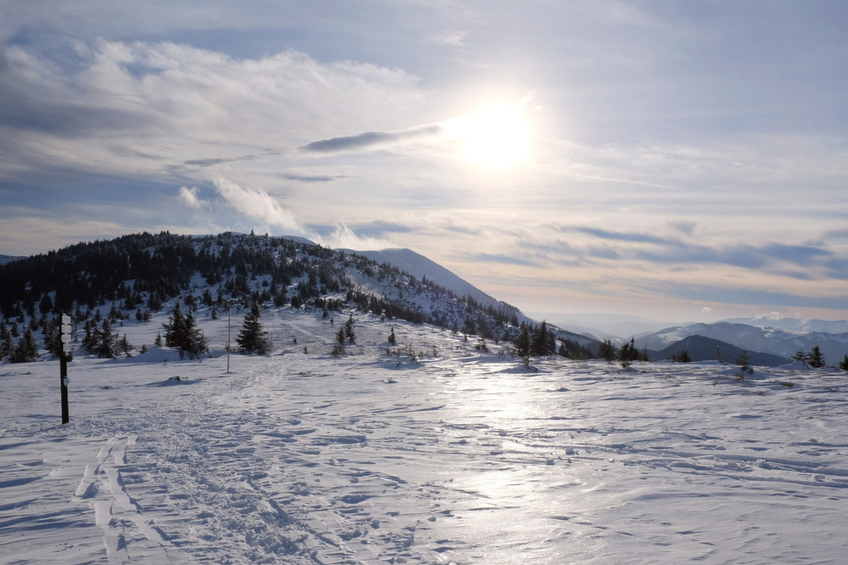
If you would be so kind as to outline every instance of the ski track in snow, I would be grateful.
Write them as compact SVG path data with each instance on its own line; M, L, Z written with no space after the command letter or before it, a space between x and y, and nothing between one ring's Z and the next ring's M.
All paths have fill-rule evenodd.
M377 358L377 346L340 359L297 352L263 358L233 357L234 373L222 377L226 359L148 365L85 360L72 363L71 424L58 426L54 363L0 367L0 381L11 394L0 402L5 422L0 427L0 563L345 564L422 563L843 563L848 551L846 538L848 490L847 387L843 373L770 370L738 383L726 364L636 364L628 370L600 362L539 361L538 372L526 371L519 361L458 351L460 340L441 336L441 356L415 363ZM288 329L306 335L331 335L319 323L299 323ZM177 373L184 379L174 386L160 386ZM375 324L375 338L388 326Z

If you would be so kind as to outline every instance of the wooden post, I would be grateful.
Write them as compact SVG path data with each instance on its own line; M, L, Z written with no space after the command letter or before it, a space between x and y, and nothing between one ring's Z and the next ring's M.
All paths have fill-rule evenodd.
M61 316L61 334L62 349L60 357L60 381L61 393L62 415L62 424L69 423L68 388L67 356L71 349L71 336L73 329L71 317L63 313Z
M61 393L62 415L62 424L69 423L68 389L67 384L68 384L67 369L67 355L63 349L60 358L60 369Z

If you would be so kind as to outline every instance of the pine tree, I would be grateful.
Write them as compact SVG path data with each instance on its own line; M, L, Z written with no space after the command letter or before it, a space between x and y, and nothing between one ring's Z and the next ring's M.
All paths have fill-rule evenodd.
M198 357L203 353L208 353L208 347L206 339L203 333L196 325L196 319L191 313L185 317L185 346L181 349L189 354L190 358Z
M135 349L133 345L129 343L126 333L125 333L122 339L118 343L118 347L127 357L131 357L131 351Z
M597 357L606 360L609 364L616 359L617 353L615 347L610 340L604 339L598 348Z
M528 357L530 354L530 338L528 329L526 325L522 323L521 327L521 331L514 343L517 356L522 357Z
M820 368L825 367L825 358L820 349L818 345L813 347L813 348L809 357L809 363L811 367L816 368Z
M810 358L809 359L809 354L800 349L793 355L792 359L798 362L809 362Z
M244 322L236 341L243 353L250 353L265 354L269 352L271 347L269 339L260 322L261 314L259 303L254 301L251 306L250 310L245 314Z
M344 329L346 339L352 344L356 343L355 342L355 333L353 327L354 324L353 315L351 314L348 320L345 324Z
M12 339L11 334L6 326L4 322L0 322L0 360L12 354L13 348Z
M848 354L846 354L843 360L844 361L841 361L839 365L840 369L847 371L848 371Z
M180 302L181 301L177 300L168 324L163 324L165 331L165 344L169 347L183 348L186 343L185 337L186 333L185 316L182 314Z
M388 342L393 345L396 345L396 338L393 327L392 325L390 334L388 338Z
M118 332L112 333L111 323L108 317L103 320L102 330L98 334L99 339L96 343L94 353L100 358L116 358L119 351L118 342Z
M179 300L176 303L168 324L162 324L165 329L165 344L170 347L174 347L180 350L181 356L187 353L191 359L207 351L207 343L204 335L196 326L196 319L190 312L186 317L182 313ZM159 340L159 334L156 339Z
M36 360L38 355L38 347L36 339L31 329L27 328L27 329L19 341L12 354L10 360L12 363L31 362Z

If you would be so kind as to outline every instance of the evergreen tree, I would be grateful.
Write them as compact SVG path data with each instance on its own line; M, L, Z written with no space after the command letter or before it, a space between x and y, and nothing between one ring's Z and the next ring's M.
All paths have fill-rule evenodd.
M821 368L825 367L825 358L820 349L818 345L813 347L813 348L809 357L809 363L811 367L816 368Z
M354 322L353 315L351 314L348 320L345 324L344 329L346 339L352 344L356 343L355 342L355 333L353 328Z
M749 352L747 349L734 360L736 364L742 367L742 369L747 371L750 367L750 357Z
M616 359L617 353L615 347L610 340L605 339L601 343L598 348L597 357L606 360L609 364Z
M839 365L840 369L847 371L848 371L848 354L846 354L843 360L844 361L841 361ZM1 355L0 355L1 358L3 356Z
M110 320L107 318L103 320L102 329L98 334L99 339L95 346L94 353L100 358L116 358L119 351L118 342L118 333L116 332L113 334Z
M550 335L545 321L543 321L539 327L535 329L531 342L530 351L530 355L535 356L546 356L554 352L553 351L550 342Z
M191 313L185 317L185 346L180 349L189 354L190 358L198 357L203 353L208 353L208 347L206 339L203 333L197 326L195 317Z
M0 360L10 355L13 350L13 346L11 334L6 326L4 322L0 322Z
M31 329L27 328L27 329L19 341L12 354L10 360L12 363L31 362L37 360L38 351L38 347L36 339Z
M118 343L118 347L120 351L124 353L127 357L131 357L131 351L136 348L131 344L129 342L125 333L123 337Z
M270 342L260 322L261 314L259 303L254 301L251 306L250 310L245 314L244 322L236 341L243 353L250 353L265 354L269 352L271 348Z
M642 360L642 356L638 349L635 346L635 338L632 337L630 342L625 342L620 349L618 355L618 359L623 362L629 362Z
M207 351L207 343L202 331L196 327L196 319L190 312L186 317L182 313L179 300L176 303L168 324L162 324L165 329L165 344L170 347L174 347L180 350L181 355L188 353L190 358L194 358Z
M528 357L530 354L530 350L531 346L529 332L527 327L523 322L521 325L521 330L519 335L516 339L514 343L516 351L516 355L520 357Z
M809 362L810 359L808 354L802 350L799 349L793 356L793 360L800 362Z
M183 348L186 344L186 329L185 318L181 310L181 305L179 300L177 300L168 324L163 324L165 331L165 344L169 347Z
M393 345L396 345L396 338L393 327L392 325L390 334L388 338L388 342Z
M671 359L672 361L680 363L688 363L692 362L692 358L687 349L683 349L678 353L672 356Z

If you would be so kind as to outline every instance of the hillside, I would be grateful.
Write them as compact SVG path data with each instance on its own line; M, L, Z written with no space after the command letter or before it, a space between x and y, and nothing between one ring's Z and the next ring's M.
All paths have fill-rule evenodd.
M387 262L380 263L357 253L327 249L304 240L227 233L207 236L178 236L165 232L157 235L137 234L106 241L81 244L0 266L0 330L13 336L1 340L0 358L10 355L27 327L32 329L40 348L52 351L57 339L57 315L63 312L71 315L78 334L73 345L83 347L90 334L104 331L126 336L132 345L152 343L142 328L151 324L160 330L177 303L201 323L225 312L229 303L235 302L237 312L256 302L266 311L313 309L329 318L353 311L378 315L389 324L396 319L431 325L475 338L497 342L516 338L527 318L514 306L496 301L425 258L408 252L395 252L394 257L417 258L421 279ZM589 341L569 342L567 331L557 336L575 350ZM448 288L435 282L436 277L452 287ZM457 294L466 289L474 296Z
M725 342L699 335L692 335L674 343L659 351L649 351L650 358L656 360L668 359L686 350L693 361L704 361L720 359L732 363L746 355L750 364L758 366L778 366L791 363L791 359L775 355L753 351L747 351Z

